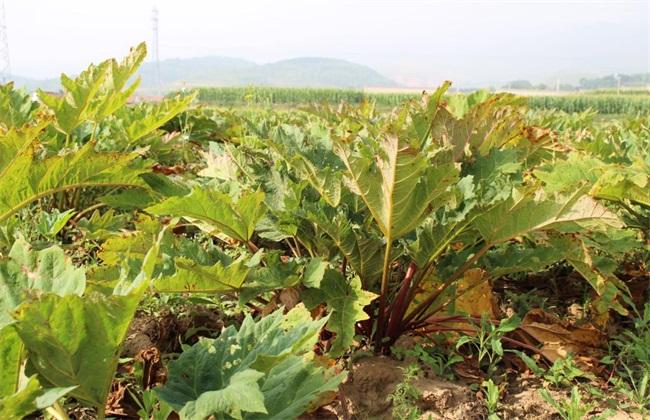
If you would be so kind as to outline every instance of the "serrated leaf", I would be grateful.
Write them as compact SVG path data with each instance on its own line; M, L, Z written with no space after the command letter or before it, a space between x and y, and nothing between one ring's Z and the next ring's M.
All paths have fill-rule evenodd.
M180 113L185 110L194 99L194 95L189 95L184 97L178 97L170 99L166 99L159 103L152 106L147 104L129 109L124 109L119 115L125 125L125 130L129 143L132 144L154 131Z
M244 192L238 200L233 200L229 195L215 191L196 188L189 195L182 197L171 197L161 203L146 209L149 213L160 215L169 215L187 218L188 220L202 222L207 229L213 231L219 231L233 238L245 243L250 239L258 222L265 213L265 209L263 205L264 193L260 191L254 192Z
M71 294L82 295L85 289L86 281L84 268L77 268L69 262L61 249L57 247L51 247L41 251L33 251L30 245L23 239L18 239L14 244L9 254L9 260L0 264L0 328L11 322L10 312L20 304L27 297L27 293L31 290L42 292L51 292L63 296Z
M261 390L264 395L267 414L263 416L251 414L244 417L248 419L256 419L261 418L279 420L297 418L307 410L312 402L317 401L318 397L327 392L334 392L338 390L338 385L345 379L346 373L334 374L333 370L318 366L300 357L292 356L275 366L262 381Z
M18 129L13 128L0 136L0 180L5 174L7 168L15 157L23 155L23 153L35 140L40 133L47 125L50 121L44 120L36 122L33 126L25 126Z
M290 360L291 364L312 353L318 333L327 319L313 321L304 307L297 306L284 317L281 311L277 311L256 322L248 315L237 332L233 325L225 329L217 339L202 339L196 344L186 349L169 367L169 382L157 391L160 398L182 413L194 414L199 401L203 407L215 405L222 409L236 407L243 412L242 417L248 417L242 404L241 395L251 395L255 400L255 407L260 410L267 405L267 395L264 394L264 407L258 405L258 385L248 381L248 391L242 389L239 395L234 395L229 392L221 392L231 386L236 375L245 374L248 379L265 377L264 381L274 381L275 375L284 373ZM300 407L312 401L320 392L310 389L307 396L296 394L300 397L295 401L286 395L290 407ZM270 390L268 392L290 391L276 388ZM317 369L311 372L318 373Z
M337 144L337 152L347 169L345 174L348 187L363 199L377 225L386 238L396 239L413 230L422 220L432 202L443 195L448 187L456 179L458 170L451 163L436 165L432 165L425 152L408 143L394 134L388 133L378 142L376 154L366 150L359 150L342 143Z
M359 229L355 229L349 221L341 214L330 215L325 213L323 208L318 209L310 209L305 217L320 229L331 239L334 246L339 249L342 255L347 258L349 264L360 277L367 288L374 283L381 275L382 270L383 246L382 240L377 236Z
M160 278L154 282L154 287L159 291L165 293L213 293L232 292L239 291L242 287L250 271L242 259L225 266L220 261L212 266L202 266L191 260L184 258L180 258L175 260L176 271L172 276Z
M31 94L22 89L16 89L13 82L0 85L0 125L7 127L22 127L32 122L37 111L40 107L38 102L33 100ZM0 173L2 166L2 147L0 144Z
M332 357L338 357L348 350L354 341L356 323L369 318L367 313L362 309L378 296L373 293L362 290L360 278L355 277L348 281L337 271L329 269L325 273L319 289L307 289L305 299L312 304L327 302L330 318L327 324L327 329L335 333L336 337L329 352Z
M35 375L29 378L24 388L10 395L0 398L0 418L8 420L20 420L37 410L46 408L52 405L59 399L75 388L73 387L44 389Z
M577 192L568 200L558 201L550 199L537 200L531 197L524 197L519 200L507 200L475 218L474 225L488 243L495 244L535 231L551 229L564 224L583 223L593 221L611 224L620 224L618 217L599 203L587 196Z
M222 146L218 143L210 142L208 148L208 152L200 152L206 162L206 167L198 172L198 175L204 177L215 178L226 181L235 180L237 179L238 171L237 165L229 154L224 151Z
M95 210L89 219L85 217L77 221L78 228L83 232L85 237L89 239L104 239L118 232L126 226L126 215L116 215L114 211L115 210L111 209L102 214L99 210Z
M328 319L313 321L307 310L299 306L283 316L281 311L277 311L256 322L248 315L238 331L232 326L225 329L217 339L202 339L195 345L185 350L177 360L171 363L169 368L170 378L166 385L157 391L160 398L182 413L188 406L192 411L204 394L208 393L207 399L218 396L220 406L240 406L240 397L249 394L244 390L240 396L229 396L218 392L228 388L236 374L243 372L257 372L264 376L263 382L264 406L297 410L314 400L323 392L331 389L333 383L330 379L319 388L311 386L302 392L289 389L285 381L304 381L311 383L306 376L316 375L321 378L334 376L322 369L315 369L307 366L306 357L313 354L313 346L323 325ZM278 398L278 392L283 395L280 407L277 401L270 401L269 398ZM289 365L302 367L298 370L286 371ZM256 398L258 388L250 384ZM281 382L286 388L275 386ZM318 383L318 378L310 380Z
M0 223L37 199L49 196L57 193L81 188L104 187L133 187L146 188L147 186L139 176L149 170L134 165L134 161L138 155L114 153L102 153L94 152L94 143L89 143L77 151L61 156L56 156L40 160L34 157L34 148L30 147L17 154L4 169L4 174L0 179Z
M140 80L138 77L130 86L126 86L129 80L130 80L146 57L146 45L144 42L131 49L128 55L119 63L114 59L108 60L108 70L106 79L103 88L103 94L98 103L93 104L95 109L93 113L90 117L93 121L99 122L123 107L128 101L140 84Z
M59 209L55 209L50 213L44 212L39 215L39 221L36 229L44 236L51 238L55 237L75 214L75 210L71 209L62 213L57 210Z
M56 387L77 387L71 392L72 396L95 407L104 406L110 387L110 383L117 366L120 348L141 297L141 292L126 296L107 296L99 294L91 294L83 297L69 296L45 295L20 306L14 314L16 321L14 326L26 349L31 368L37 372L42 380Z
M264 397L257 382L264 374L251 369L248 369L234 373L230 379L229 384L224 388L219 390L203 392L195 401L188 402L179 412L181 419L196 420L202 420L214 415L225 414L236 419L242 419L242 412L253 413L267 413L264 403Z
M41 90L38 91L39 100L53 111L56 117L55 125L60 131L69 136L79 125L93 117L97 110L92 105L97 98L109 72L111 63L109 61L105 61L96 66L91 65L74 79L70 78L64 74L61 75L61 84L64 90L64 95L60 97L55 96Z

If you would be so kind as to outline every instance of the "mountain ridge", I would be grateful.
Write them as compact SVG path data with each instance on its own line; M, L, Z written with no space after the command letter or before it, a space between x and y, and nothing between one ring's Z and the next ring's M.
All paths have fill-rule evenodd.
M397 87L399 84L368 66L340 59L323 57L298 57L269 63L259 64L249 60L225 56L205 56L183 59L178 58L162 60L160 64L160 83L162 91L169 91L181 88L246 86L251 85L283 87L319 87L342 88L383 87ZM142 64L137 74L143 79L138 91L149 92L158 90L155 63L149 61ZM37 88L48 90L58 90L59 83L57 78L38 80L17 76L13 78L17 85L33 91Z

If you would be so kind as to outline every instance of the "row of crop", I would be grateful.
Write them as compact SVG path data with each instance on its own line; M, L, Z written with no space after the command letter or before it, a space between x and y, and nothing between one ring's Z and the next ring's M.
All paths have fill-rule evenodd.
M418 98L420 94L412 93L374 93L351 89L315 88L242 87L221 87L217 88L198 88L198 98L201 103L220 106L241 106L250 105L273 106L294 106L324 102L331 104L337 104L341 102L352 104L359 104L365 101L373 101L379 108L394 107L408 100ZM582 112L590 108L601 114L633 114L650 112L650 95L580 94L582 95L552 96L537 96L528 98L528 105L534 109L555 109L567 112Z
M646 113L650 112L650 95L618 95L609 94L605 95L582 95L560 96L546 96L530 97L528 100L530 107L534 109L555 109L570 113L577 112L581 112L591 109L595 110L601 114L627 114Z
M319 88L291 88L269 87L221 87L217 88L198 88L198 98L201 102L214 105L229 106L254 105L286 105L290 106L321 102L334 103L345 102L351 104L359 104L365 101L372 100L376 102L378 106L386 106L390 107L397 106L405 101L420 96L412 93L369 93L361 90L349 89Z

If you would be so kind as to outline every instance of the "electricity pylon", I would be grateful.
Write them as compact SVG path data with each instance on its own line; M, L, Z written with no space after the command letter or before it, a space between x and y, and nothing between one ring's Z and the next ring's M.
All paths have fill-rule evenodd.
M160 73L159 50L159 46L158 27L159 23L158 16L158 9L154 6L152 10L153 40L153 46L152 44L153 52L152 57L154 62L155 82L156 90L159 96L161 94L161 77Z
M6 83L9 81L11 74L10 64L9 49L7 34L6 17L5 13L4 0L0 0L0 83Z

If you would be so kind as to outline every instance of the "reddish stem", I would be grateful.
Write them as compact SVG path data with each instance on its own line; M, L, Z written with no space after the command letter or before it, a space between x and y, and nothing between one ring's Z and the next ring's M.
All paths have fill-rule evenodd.
M450 286L457 280L463 276L465 272L473 266L491 247L491 243L486 243L468 260L449 277L443 286L415 308L405 319L403 323L403 328L407 330L408 324L412 321L420 319L433 302Z
M409 292L412 281L417 269L415 262L411 262L408 267L400 288L398 294L392 304L388 315L390 317L386 334L390 339L388 346L394 342L399 336L401 332L402 319L408 307L409 300L408 299Z

